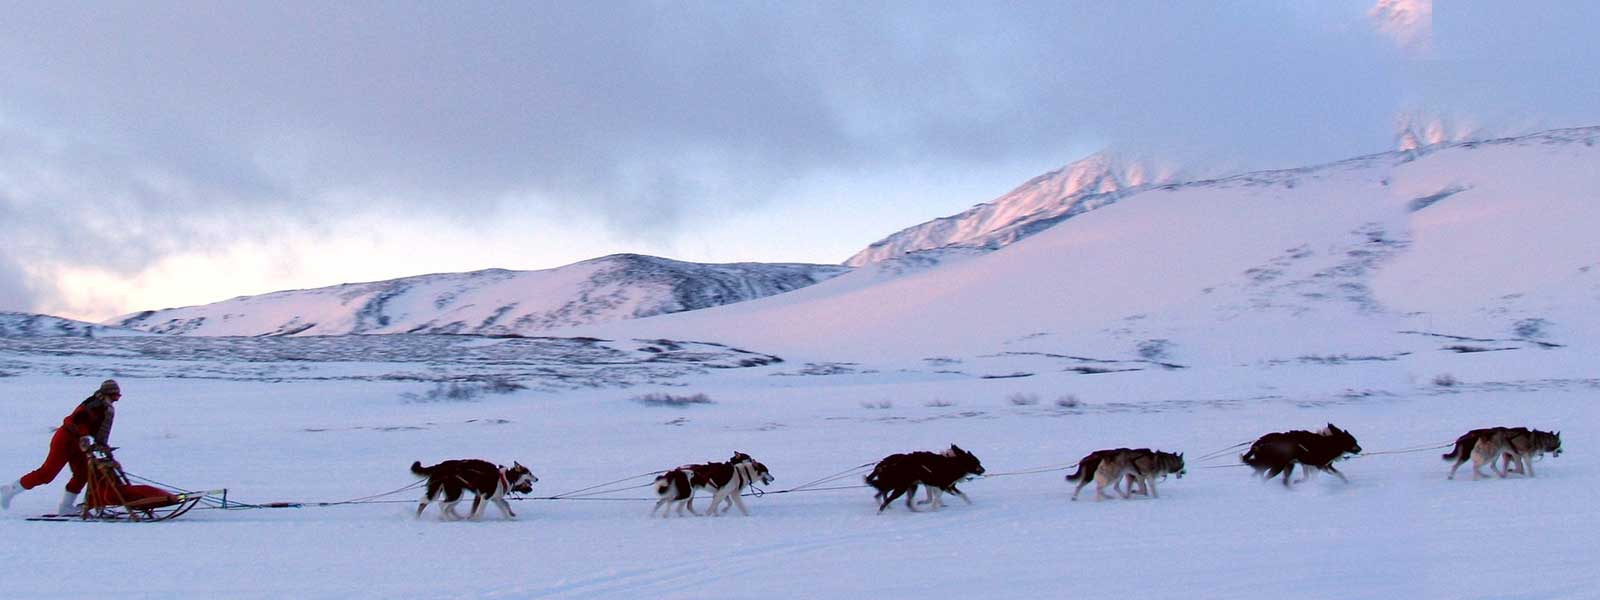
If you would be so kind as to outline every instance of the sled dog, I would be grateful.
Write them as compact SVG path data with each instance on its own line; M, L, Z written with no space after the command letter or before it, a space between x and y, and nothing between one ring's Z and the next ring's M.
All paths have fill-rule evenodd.
M969 476L982 475L985 471L976 456L952 444L948 450L938 453L919 451L906 454L893 454L881 460L863 480L877 490L875 498L880 501L879 513L900 496L905 495L907 508L915 512L914 499L918 484L927 487L927 502L933 510L943 507L942 496L946 492L954 494L969 504L971 500L956 487L956 483Z
M663 518L675 510L680 517L686 507L690 513L699 514L693 508L692 503L696 490L707 489L712 492L711 506L706 514L714 516L719 514L719 505L728 504L722 511L735 506L745 515L750 515L742 500L742 491L754 483L769 485L776 480L765 465L742 452L736 452L728 461L688 465L669 470L656 478L654 487L659 498L651 513L652 517L659 509Z
M1071 500L1076 500L1079 493L1089 482L1092 475L1096 485L1096 501L1105 498L1104 489L1109 486L1125 499L1136 493L1159 498L1155 485L1156 481L1172 474L1181 479L1186 473L1182 455L1143 448L1139 449L1118 448L1093 452L1079 461L1077 472L1066 476L1067 481L1079 481ZM1125 493L1121 487L1125 479L1128 488ZM1137 484L1139 491L1133 491Z
M1522 427L1494 427L1472 430L1459 437L1451 451L1441 457L1454 462L1447 479L1453 479L1458 468L1470 457L1473 461L1473 480L1482 477L1481 467L1486 463L1501 479L1511 472L1524 473L1530 477L1534 476L1531 459L1549 453L1559 457L1562 451L1559 431L1550 432Z
M1299 430L1266 434L1256 440L1240 458L1241 462L1252 467L1257 475L1265 474L1262 478L1270 480L1281 472L1284 486L1289 487L1294 465L1298 463L1304 466L1304 475L1296 482L1302 482L1310 477L1313 468L1332 473L1348 484L1346 477L1331 464L1346 454L1359 454L1361 449L1354 436L1330 423L1326 428L1318 432Z
M507 518L516 518L504 496L511 492L530 493L534 482L539 481L528 468L516 462L510 469L482 460L474 459L446 460L430 467L423 467L419 460L413 463L411 470L414 474L427 478L424 494L417 509L416 517L420 516L431 501L440 500L440 517L444 520L458 520L462 518L455 510L455 506L461 499L464 491L470 491L475 495L468 519L478 520L484 512L484 500L494 503Z

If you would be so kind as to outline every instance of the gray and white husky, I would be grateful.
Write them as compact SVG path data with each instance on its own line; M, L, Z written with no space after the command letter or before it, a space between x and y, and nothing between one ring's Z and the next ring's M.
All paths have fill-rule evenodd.
M1077 496L1092 478L1096 484L1096 501L1105 498L1104 488L1110 487L1122 498L1127 499L1134 493L1159 497L1155 487L1157 480L1173 474L1182 479L1186 472L1182 454L1156 451L1146 448L1135 449L1117 448L1093 452L1080 460L1077 472L1066 476L1067 481L1079 481L1071 500L1076 500ZM1121 488L1126 480L1127 492Z
M1473 480L1483 477L1481 467L1486 464L1502 479L1512 472L1523 473L1530 477L1534 476L1532 460L1547 453L1557 457L1562 453L1560 431L1551 432L1521 427L1494 427L1472 430L1459 437L1451 451L1441 456L1446 460L1454 461L1447 479L1453 479L1457 470L1469 457L1473 462Z

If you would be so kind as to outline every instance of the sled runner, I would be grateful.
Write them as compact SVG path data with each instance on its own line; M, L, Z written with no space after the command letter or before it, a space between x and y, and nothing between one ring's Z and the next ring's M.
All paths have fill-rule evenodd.
M89 472L84 502L78 513L49 515L28 519L35 521L55 521L88 520L144 522L169 520L185 514L208 496L227 493L225 489L189 492L173 492L154 486L131 483L127 475L108 449L101 445L84 449Z

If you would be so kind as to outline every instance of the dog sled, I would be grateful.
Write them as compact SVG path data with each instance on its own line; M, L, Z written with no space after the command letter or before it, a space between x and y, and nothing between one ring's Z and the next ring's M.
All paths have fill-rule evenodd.
M226 496L226 489L215 490L176 492L149 485L133 483L108 449L102 446L85 447L88 475L83 502L76 513L47 515L29 519L34 521L102 521L145 522L165 521L176 518L190 511L207 498L216 495Z

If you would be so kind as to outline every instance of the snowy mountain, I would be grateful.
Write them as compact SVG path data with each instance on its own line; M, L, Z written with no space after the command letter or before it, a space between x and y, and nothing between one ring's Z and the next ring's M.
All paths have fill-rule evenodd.
M531 334L555 328L685 311L749 300L808 286L850 270L845 267L829 265L744 263L728 264L697 264L641 255L619 254L540 271L487 270L465 273L432 274L378 282L347 284L318 289L286 291L237 298L207 305L141 312L116 318L106 324L165 334L212 336L317 335L409 333Z
M991 249L1000 247L1047 228L1067 218L1105 206L1144 186L1164 182L1167 176L1154 176L1150 168L1128 162L1101 152L1035 178L993 201L978 205L959 214L938 219L905 229L873 244L845 261L849 266L860 266L919 251L948 247Z
M1589 232L1600 227L1599 127L1551 131L1527 136L1434 145L1421 152L1390 152L1319 166L1141 187L1109 187L1116 199L997 250L891 277L868 267L792 294L731 306L579 331L597 335L713 340L802 360L911 360L1024 352L1138 361L1166 353L1172 360L1270 361L1312 356L1384 357L1453 345L1436 343L1457 335L1476 348L1527 348L1600 335L1600 245ZM921 230L958 224L952 219ZM1049 176L1023 187L1040 187Z
M45 315L13 312L0 312L0 337L90 337L135 336L150 335L145 332L94 324Z

